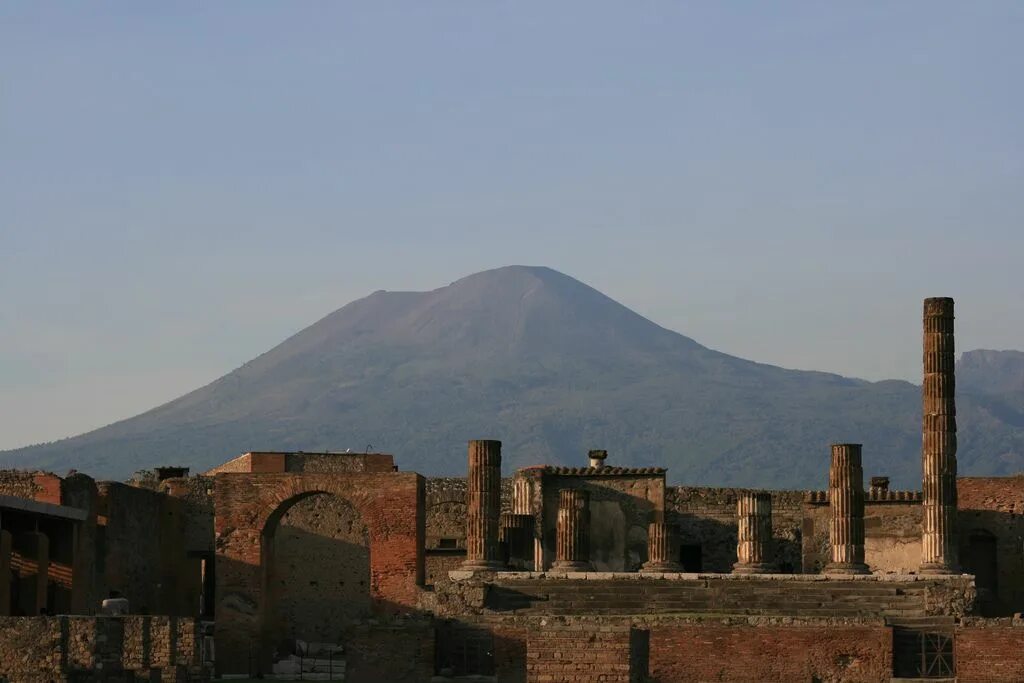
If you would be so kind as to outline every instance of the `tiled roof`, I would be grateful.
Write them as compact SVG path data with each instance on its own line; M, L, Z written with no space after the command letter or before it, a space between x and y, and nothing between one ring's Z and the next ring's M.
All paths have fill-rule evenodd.
M544 466L542 471L546 474L565 476L587 476L664 475L666 468L654 467L648 467L636 468L603 466L605 467L578 467Z

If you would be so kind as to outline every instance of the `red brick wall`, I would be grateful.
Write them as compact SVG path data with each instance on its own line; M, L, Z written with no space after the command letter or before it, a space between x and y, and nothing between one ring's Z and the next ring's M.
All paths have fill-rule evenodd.
M55 474L40 472L34 475L34 481L37 487L37 490L34 497L36 501L46 503L57 505L62 504L61 493L61 478Z
M965 626L957 629L956 642L957 679L958 683L1019 683L1024 680L1024 625L1017 621L1015 626L1009 623L1000 626L980 627Z
M224 473L216 475L214 491L216 544L217 548L217 663L222 673L245 673L251 644L266 665L273 644L259 643L263 616L263 530L273 526L292 503L312 493L325 493L338 496L349 502L358 512L369 533L370 561L370 592L375 610L382 612L413 611L419 600L423 578L424 479L416 473L303 473L269 474Z
M1024 476L1005 477L966 477L957 479L959 544L961 565L964 570L978 575L978 592L977 612L986 616L1007 616L1024 610L1024 555L1021 551L1021 539L1024 535ZM995 540L995 559L994 586L991 568L991 546L975 547L977 536L989 536Z
M883 626L845 626L841 625L801 626L766 625L762 626L705 625L652 626L650 633L650 680L654 683L686 683L692 681L719 681L746 683L751 681L786 683L815 680L841 680L847 683L888 683L892 674L892 636L890 628Z
M526 645L526 683L564 683L590 681L606 681L610 683L631 683L630 652L630 632L628 628L605 626L592 625L574 628L543 626L529 634Z
M989 510L1020 514L1024 513L1024 475L1004 477L962 477L957 479L958 508L962 510Z

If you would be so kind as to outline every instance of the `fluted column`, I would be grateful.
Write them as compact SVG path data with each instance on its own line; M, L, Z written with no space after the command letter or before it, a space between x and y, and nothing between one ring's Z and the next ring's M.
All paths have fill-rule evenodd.
M743 574L772 573L776 568L771 560L772 546L772 505L770 492L747 492L739 495L737 502L737 561L733 567L733 572Z
M659 572L681 572L683 567L674 559L677 549L674 530L671 526L663 521L652 521L648 528L648 560L642 566L640 571L652 573Z
M559 494L559 502L556 532L556 559L551 569L555 571L588 571L591 566L589 560L589 493L579 489L560 489Z
M467 506L466 559L462 565L464 569L482 571L496 571L503 567L499 543L499 529L501 470L501 442L493 440L475 440L469 442L468 455L468 476L466 502Z
M922 564L920 569L922 573L942 574L957 573L959 569L956 527L957 505L957 491L956 486L957 466L956 453L957 447L955 398L954 343L954 301L950 298L930 298L924 300L923 333L923 387L922 454L923 476Z
M502 513L500 519L500 540L506 547L508 551L508 566L514 569L523 570L531 570L533 566L534 544L533 545L534 517L530 514Z
M869 572L864 560L864 494L861 444L833 444L829 477L830 529L831 562L823 569L823 573L863 574Z

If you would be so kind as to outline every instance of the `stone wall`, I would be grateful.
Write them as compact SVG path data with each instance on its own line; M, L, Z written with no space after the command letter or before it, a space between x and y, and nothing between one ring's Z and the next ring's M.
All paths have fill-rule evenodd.
M589 560L597 571L635 571L647 560L647 542L648 526L655 513L663 512L665 495L664 475L624 474L620 476L603 474L583 475L562 475L545 473L541 481L542 506L540 511L534 509L533 514L542 513L540 528L544 567L549 567L555 558L559 493L560 489L583 489L589 493Z
M104 597L111 591L117 591L128 599L132 612L184 616L197 615L199 607L200 571L198 560L187 557L185 539L186 514L183 502L179 499L154 491L116 482L102 482L99 486L100 537L97 561L97 596Z
M434 672L434 629L429 620L405 620L398 623L384 624L363 624L347 629L344 635L346 658L345 680L349 683L418 683L430 681Z
M183 501L184 521L184 542L186 552L191 554L214 553L214 532L213 477L198 475L194 476L166 479L160 483L159 491Z
M13 683L58 680L88 681L93 680L116 680L119 672L130 672L147 677L155 674L163 680L208 680L210 671L205 666L199 623L192 619L168 617L63 617L0 617L0 675Z
M907 494L903 499L885 500L865 500L865 561L870 569L877 572L902 573L916 572L921 564L921 531L922 509L918 492L898 492ZM803 572L808 573L818 573L830 560L829 538L830 508L822 495L820 501L806 504L803 531Z
M425 558L426 585L447 581L447 572L458 567L465 558L466 511L465 501L467 481L465 477L435 477L425 479L426 511ZM511 512L512 478L503 478L501 483L502 499L501 512Z
M36 500L36 494L41 490L41 486L36 482L36 472L21 470L0 470L0 495L5 495L32 500Z
M100 596L97 592L96 577L96 556L97 534L98 491L96 483L92 478L76 472L61 480L61 500L64 505L82 510L87 513L86 519L78 524L75 532L74 559L72 570L73 581L71 593L70 614L94 614L99 603Z
M747 489L674 486L666 488L666 520L678 528L682 556L675 559L686 562L688 571L729 572L736 561L737 537L736 504L738 496ZM774 561L783 573L800 572L802 564L802 549L803 493L796 491L770 491L772 499L773 539ZM695 566L695 558L700 559Z

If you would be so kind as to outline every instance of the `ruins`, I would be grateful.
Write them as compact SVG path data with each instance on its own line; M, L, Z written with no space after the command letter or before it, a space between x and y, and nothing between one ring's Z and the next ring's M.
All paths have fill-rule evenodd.
M832 444L826 490L768 491L667 485L665 469L618 467L604 450L591 450L579 467L536 465L502 475L500 441L470 440L465 478L430 478L400 470L388 453L249 452L201 475L164 467L145 483L97 482L82 473L0 472L0 679L12 681L203 681L214 677L377 682L476 680L523 683L593 681L680 683L693 681L874 682L935 680L994 683L1024 681L1024 477L957 477L952 299L924 301L922 491L895 491L883 474L864 480L861 444ZM126 605L124 615L99 607L106 597Z

